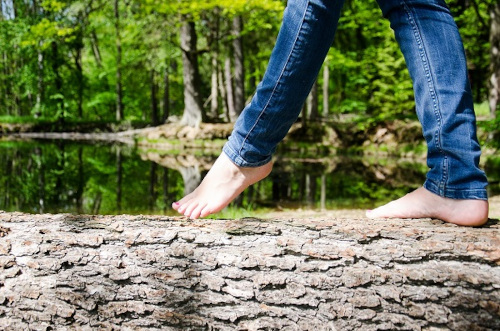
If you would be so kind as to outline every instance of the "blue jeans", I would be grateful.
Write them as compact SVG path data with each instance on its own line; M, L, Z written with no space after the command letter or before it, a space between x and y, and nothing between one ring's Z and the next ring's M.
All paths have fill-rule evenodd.
M416 109L428 147L427 161L429 169L424 186L427 190L444 197L459 199L487 199L487 178L479 168L480 147L476 135L476 127L472 96L467 71L464 49L455 23L447 6L443 0L377 0L385 17L389 19L407 64L414 86ZM243 110L223 151L236 165L244 167L257 167L269 162L276 147L296 120L315 80L333 40L344 0L289 0L284 15L282 26L266 72L250 104Z

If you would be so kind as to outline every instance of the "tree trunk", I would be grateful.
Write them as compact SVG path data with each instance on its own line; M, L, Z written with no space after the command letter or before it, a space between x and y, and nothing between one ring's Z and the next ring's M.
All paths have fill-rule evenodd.
M157 172L158 164L154 162L151 162L150 168L149 189L149 198L148 196L149 204L149 210L152 211L154 210L157 198L156 188L155 188L157 180Z
M54 199L55 205L59 205L61 201L61 198L63 195L65 183L63 180L63 176L65 169L66 150L65 145L62 141L56 143L58 148L57 152L58 154L57 158L58 160L55 172L61 174L61 175L57 177L55 181L55 185L52 189L54 193Z
M500 304L500 250L497 243L500 227L497 220L491 221L487 227L467 229L432 220L298 219L187 220L162 216L142 216L31 215L0 212L0 328L11 330L46 329L110 329L241 330L374 330L383 328L389 330L500 330L498 311Z
M13 0L5 0L1 2L0 12L0 16L5 17L5 18L10 20L14 20L17 16L16 8Z
M235 107L234 96L233 84L231 68L231 57L226 57L224 64L225 82L226 90L226 94L228 110L228 120L231 122L235 122L238 116L238 114Z
M40 160L38 167L38 191L39 197L38 195L39 205L39 213L44 213L45 209L45 198L46 200L45 187L46 184L45 179L45 164L42 159L43 159L44 155L43 156L43 151L40 147L36 147L38 148L35 148L35 154Z
M91 37L92 50L96 63L99 68L102 68L102 60L99 48L99 45L97 36L94 29L91 33L90 35Z
M150 79L151 101L151 117L152 123L155 127L156 126L160 124L159 114L158 103L157 95L158 85L156 84L155 77L155 73L154 69L151 69L150 74Z
M219 102L218 98L219 98L218 88L219 84L218 79L218 74L219 68L217 58L219 54L214 54L212 57L212 62L211 85L210 108L209 117L215 120L219 119L218 118Z
M121 34L120 19L119 4L119 0L114 0L114 9L116 41L116 96L116 121L121 121L124 117L123 95L122 80L122 57Z
M9 104L10 96L10 83L8 82L9 78L8 66L9 64L7 51L2 53L3 68L2 79L3 91L3 95L4 103L3 107L5 110L5 115L10 115L10 102Z
M498 1L495 6L493 4L490 14L491 19L490 40L491 50L490 54L491 64L490 63L491 71L489 99L490 111L493 118L495 118L497 113L497 109L500 103L500 4Z
M63 81L59 71L60 63L58 45L55 41L51 42L52 56L52 69L55 76L55 85L56 89L60 96L57 100L58 106L58 121L60 125L64 125L65 121L65 110L63 92L62 90L63 86Z
M241 16L237 16L233 18L232 25L232 32L234 36L233 43L234 75L234 105L236 117L239 115L245 106L245 81L244 62L244 58L243 41L241 35L243 28L243 21Z
M301 112L301 123L304 128L307 126L308 115L308 111L307 102L303 105Z
M219 58L220 54L219 53L220 25L220 8L216 7L213 11L214 20L210 26L209 43L211 46L211 84L210 105L210 109L208 117L218 122L219 116Z
M83 211L83 195L85 188L85 177L83 159L83 146L79 146L78 149L78 174L77 178L78 182L77 189L75 194L77 211L78 213L82 213Z
M328 64L329 63L325 61L324 65L323 66L323 84L322 88L323 98L323 118L328 118L329 110L329 96L330 76L330 72Z
M167 65L165 66L163 82L163 97L162 101L163 111L162 123L165 123L170 115L170 90L169 69L168 62L167 60Z
M78 117L79 119L83 119L83 93L84 89L83 74L82 61L81 63L82 57L82 48L77 48L74 58L76 68L77 84L77 94L78 92L77 99L77 107ZM82 42L82 46L83 48L83 40Z
M35 108L36 110L34 115L36 119L37 118L43 115L41 111L42 103L43 102L44 86L43 81L44 83L44 58L43 53L41 49L42 45L40 41L39 45L37 53L38 53L37 62L37 82L36 103Z
M96 197L94 199L92 209L93 213L95 214L99 213L100 208L102 200L102 192L100 191L96 193Z
M184 91L184 99L185 107L182 119L181 124L197 128L203 119L203 112L201 102L201 81L199 73L197 46L197 37L194 22L184 17L184 22L181 27L180 32L183 67Z
M117 182L116 189L116 199L117 211L119 212L121 211L122 203L122 194L123 172L123 159L120 146L117 146L116 155L116 178Z
M221 97L222 103L222 112L224 115L227 121L230 122L229 115L228 105L227 100L227 95L224 82L223 73L223 69L219 69L221 70L218 70L218 85Z
M322 175L321 176L321 183L320 204L320 208L322 211L326 210L326 175L324 174Z
M197 188L201 181L201 177L200 172L198 166L184 166L177 169L180 172L183 179L184 185L184 195L190 194L191 193Z
M319 114L318 93L318 81L316 80L312 87L311 91L308 97L307 102L309 119L313 121L317 120L319 118Z
M169 192L169 180L170 178L169 173L169 169L166 167L162 167L163 171L163 177L162 181L163 185L163 194L164 212L165 212L170 208L171 200Z
M5 192L6 192L2 199L3 199L3 204L4 206L8 206L10 207L11 200L10 196L11 196L10 190L11 192L11 184L12 176L7 176L5 184ZM12 156L8 154L6 154L6 161L2 164L5 164L6 170L5 168L7 174L12 174L14 169L14 161Z

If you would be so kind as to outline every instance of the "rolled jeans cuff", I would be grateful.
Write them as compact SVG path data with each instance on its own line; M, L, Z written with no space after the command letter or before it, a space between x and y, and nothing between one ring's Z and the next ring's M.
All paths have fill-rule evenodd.
M439 189L439 186L427 179L424 184L424 188L433 193L440 196L453 199L466 200L488 200L487 190L482 188L474 189L460 189L446 188L443 190Z
M223 151L229 158L233 163L240 167L258 167L264 165L268 163L272 160L272 156L269 156L262 160L257 162L249 162L247 161L243 158L229 146L229 143L226 143L223 148Z

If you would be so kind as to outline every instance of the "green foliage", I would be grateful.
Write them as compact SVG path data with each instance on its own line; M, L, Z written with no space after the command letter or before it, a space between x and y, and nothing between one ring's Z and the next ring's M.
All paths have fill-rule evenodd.
M489 79L490 49L491 46L489 42L490 22L489 9L499 0L490 0L474 1L474 5L466 6L463 1L455 0L450 0L449 5L459 28L464 44L466 52L470 74L472 89L476 102L481 102L487 99L488 91L488 87L487 83Z
M276 38L285 4L283 0L180 0L174 1L144 0L118 1L120 21L115 20L114 1L92 0L44 0L40 2L14 2L17 16L13 18L5 16L0 19L0 115L19 117L22 122L27 116L48 118L73 119L92 121L114 121L116 104L117 62L117 31L120 36L122 85L125 109L125 121L151 119L151 85L157 88L157 103L162 109L166 80L168 85L170 115L181 116L184 109L182 67L179 31L183 17L188 17L195 22L198 41L202 101L208 108L213 67L212 57L216 57L218 67L222 67L225 58L231 58L231 42L238 36L243 37L247 98L253 94L257 82L262 78ZM334 44L328 57L328 66L330 70L329 95L319 97L329 98L331 114L356 114L372 122L387 121L395 118L413 116L414 106L412 86L404 61L389 25L374 1L348 1L345 6ZM488 10L495 0L476 1L477 8L462 1L450 0L450 5L463 37L468 58L475 102L480 103L486 101L489 67ZM242 17L244 24L239 36L235 35L230 22L235 16Z
M346 6L339 25L335 43L331 51L329 64L332 71L331 78L334 82L335 106L333 112L347 113L366 114L378 120L388 120L401 115L406 115L413 112L414 107L412 86L404 60L387 21L383 19L381 12L375 2L349 2Z

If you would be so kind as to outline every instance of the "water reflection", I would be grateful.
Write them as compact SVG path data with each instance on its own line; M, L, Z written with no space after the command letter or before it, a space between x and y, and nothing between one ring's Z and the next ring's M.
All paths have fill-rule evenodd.
M170 203L195 189L215 160L216 155L181 155L170 152L144 152L122 145L85 144L71 142L58 141L54 142L0 142L0 210L37 213L69 213L108 214L123 213L138 214L142 213L173 214ZM286 154L277 155L273 173L266 179L245 191L233 204L248 209L254 209L262 206L275 208L307 206L313 208L367 208L400 196L418 187L424 181L426 169L424 160L372 158L336 155L328 157L302 158ZM491 173L500 173L493 170L500 162L490 162L493 166Z

